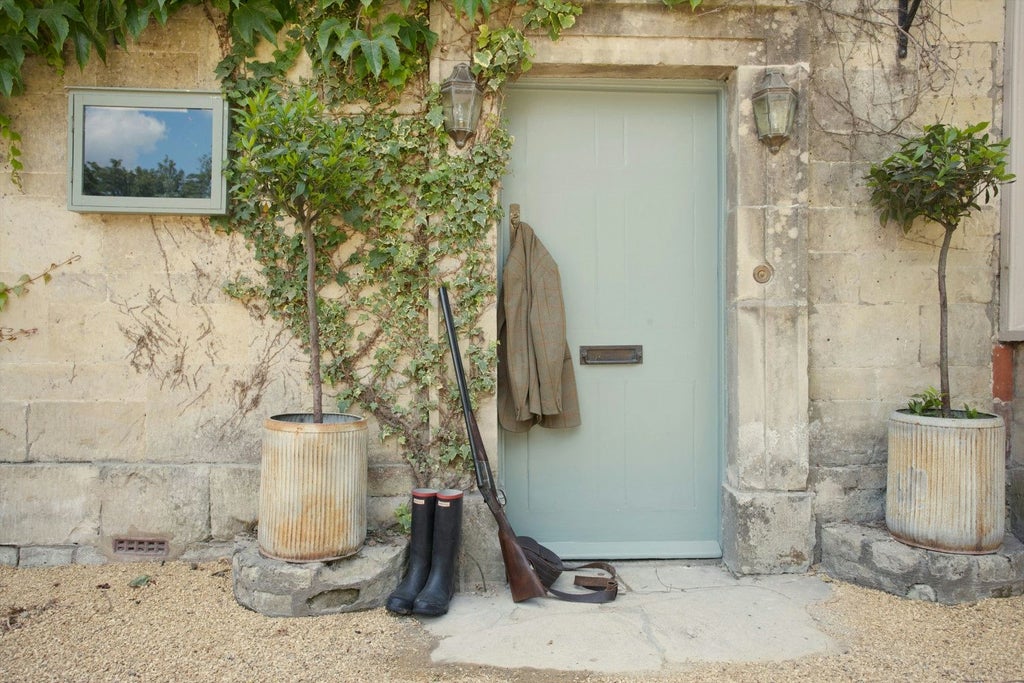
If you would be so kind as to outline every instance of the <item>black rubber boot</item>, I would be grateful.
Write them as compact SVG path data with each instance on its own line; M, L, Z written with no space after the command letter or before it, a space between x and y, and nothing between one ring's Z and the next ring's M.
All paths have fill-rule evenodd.
M433 545L430 573L426 583L415 599L413 605L413 614L437 617L446 613L454 591L455 581L455 565L461 534L463 499L463 491L454 489L445 489L437 493L437 510L435 514Z
M433 489L417 488L412 491L411 516L411 536L407 569L403 580L390 595L386 603L386 608L392 612L405 615L412 613L414 600L426 582L430 572L437 490Z

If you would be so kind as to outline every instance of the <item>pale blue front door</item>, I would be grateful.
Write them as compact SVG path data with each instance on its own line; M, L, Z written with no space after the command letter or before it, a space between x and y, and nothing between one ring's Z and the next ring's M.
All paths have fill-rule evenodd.
M510 171L503 184L503 205L520 204L522 220L530 225L558 263L566 309L568 342L573 354L583 425L569 430L532 429L525 433L502 432L501 467L509 518L517 534L533 536L565 558L719 557L723 400L721 91L713 86L646 87L623 82L536 82L519 85L508 93L505 112L514 141ZM638 355L641 362L581 363L581 347L624 347L589 350L590 359L628 361Z

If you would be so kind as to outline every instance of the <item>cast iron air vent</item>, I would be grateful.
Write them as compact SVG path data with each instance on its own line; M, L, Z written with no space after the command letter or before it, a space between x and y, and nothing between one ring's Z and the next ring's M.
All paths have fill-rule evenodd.
M167 541L158 539L128 538L115 538L113 541L113 550L115 554L140 557L163 558L167 556L168 552L168 548Z

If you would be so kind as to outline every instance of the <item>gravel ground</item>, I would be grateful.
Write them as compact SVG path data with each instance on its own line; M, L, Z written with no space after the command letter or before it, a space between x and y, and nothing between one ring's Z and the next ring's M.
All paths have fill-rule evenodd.
M272 619L242 608L233 600L230 564L141 563L30 569L0 568L0 681L370 681L591 682L662 681L1024 681L1024 596L949 607L900 598L836 581L834 599L813 608L813 615L826 631L849 646L844 654L757 665L707 665L670 672L608 676L585 672L555 672L523 668L511 671L472 666L433 665L430 661L431 639L415 619L392 616L384 610L306 619Z

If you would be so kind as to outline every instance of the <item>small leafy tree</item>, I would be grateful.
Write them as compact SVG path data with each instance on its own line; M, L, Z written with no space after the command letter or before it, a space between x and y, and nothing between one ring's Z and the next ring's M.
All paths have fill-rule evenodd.
M310 366L310 379L313 390L313 420L319 424L323 418L320 332L318 290L327 282L323 271L330 266L330 256L348 237L346 215L351 219L356 197L370 176L363 150L364 142L344 118L332 118L313 91L307 88L296 88L288 94L265 87L246 98L235 113L235 148L231 171L233 199L237 202L233 220L246 222L249 230L273 234L285 263L279 265L303 278ZM293 294L297 299L302 288L295 286Z
M998 194L1000 184L1012 181L1015 177L1006 170L1008 140L990 141L988 133L983 133L989 123L983 122L962 129L942 124L926 126L920 135L904 142L896 152L870 169L866 179L871 192L871 203L878 210L881 223L896 222L906 233L918 217L939 223L945 231L938 262L938 281L940 322L940 377L941 415L948 418L952 415L950 395L948 360L948 304L946 284L946 266L952 235L965 217Z

